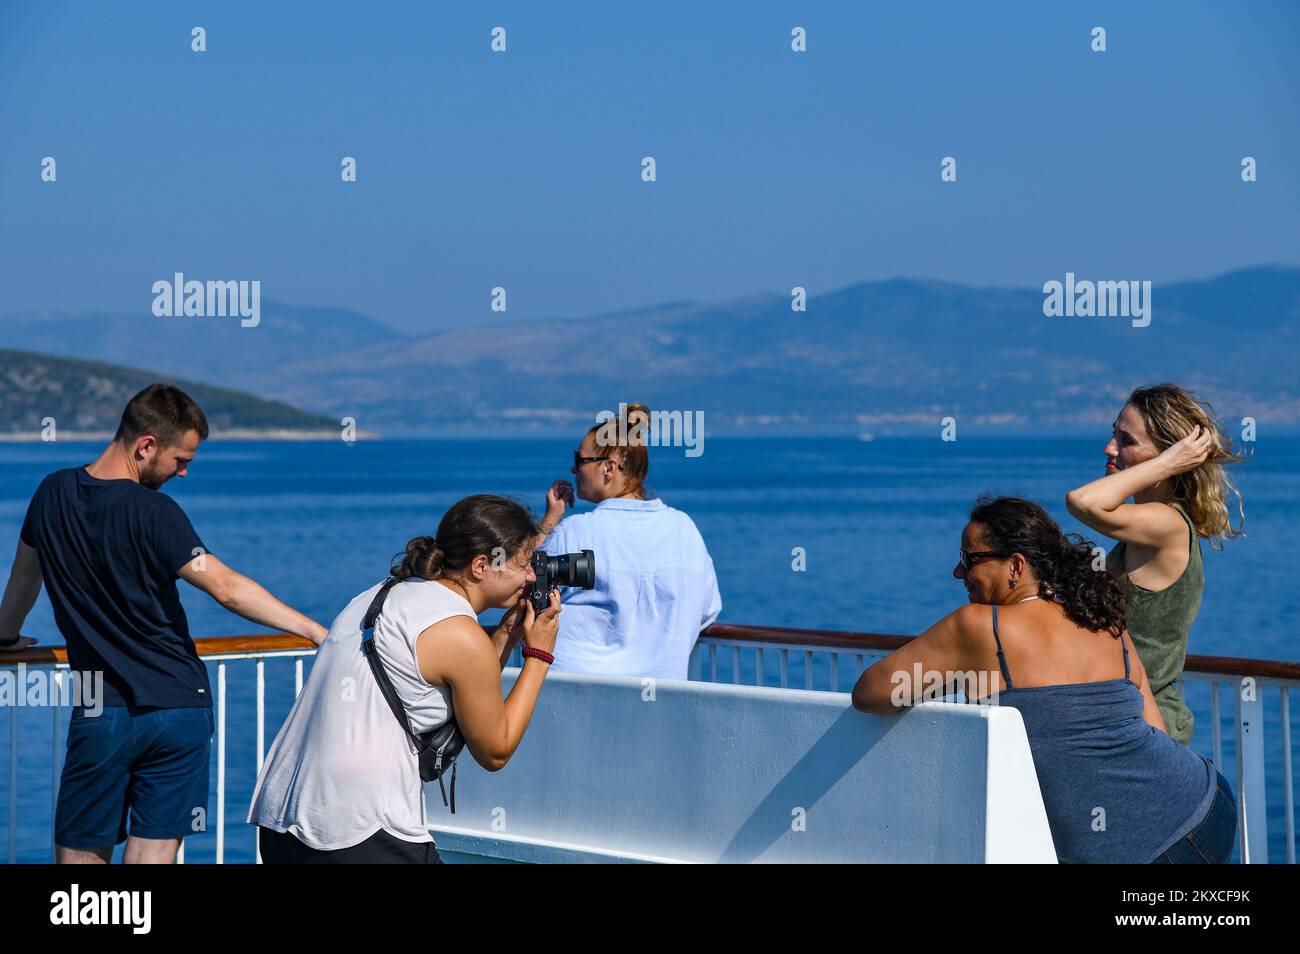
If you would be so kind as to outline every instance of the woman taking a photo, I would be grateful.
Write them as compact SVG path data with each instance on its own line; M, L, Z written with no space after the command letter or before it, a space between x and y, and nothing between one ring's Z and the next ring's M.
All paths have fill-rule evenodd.
M443 517L435 537L416 537L390 572L395 579L373 627L375 648L416 735L438 728L455 717L469 754L488 771L499 771L513 755L532 716L555 642L560 605L558 591L552 590L549 608L538 616L524 596L525 586L537 580L529 562L538 528L532 515L518 503L500 496L478 495L459 500ZM267 863L440 863L426 819L418 754L384 697L362 649L362 620L383 583L356 596L335 620L316 657L309 678L271 748L257 782L247 821L258 826L261 857ZM501 667L521 637L530 650L508 698L501 698ZM488 638L476 617L490 607L511 608L492 637Z
M1066 537L1040 505L1008 497L978 500L962 533L960 557L952 575L964 583L969 602L863 673L851 694L856 709L891 715L918 697L897 688L916 672L988 674L992 693L979 701L1015 707L1022 716L1058 860L1064 863L1221 863L1229 860L1236 835L1237 805L1227 780L1203 757L1167 736L1142 664L1125 630L1123 589L1112 572L1094 570L1090 543Z
M700 632L716 620L722 605L713 563L700 533L688 515L668 506L645 487L649 461L646 442L650 411L639 403L622 408L622 416L591 427L574 453L573 482L557 480L549 490L539 546L554 554L590 549L598 554L602 567L593 590L576 590L567 598L565 619L559 633L556 671L687 680L690 655ZM575 495L597 505L591 512L564 517L566 507L573 504Z
M1244 460L1229 450L1212 416L1187 392L1173 383L1135 389L1114 424L1111 440L1105 447L1106 475L1070 492L1065 500L1070 513L1087 526L1118 541L1106 561L1121 577L1126 591L1129 632L1150 677L1153 692L1169 734L1186 746L1193 736L1193 717L1177 689L1187 654L1188 634L1201 605L1203 585L1201 537L1220 549L1222 539L1243 535L1231 525L1227 499L1235 493L1238 512L1244 522L1241 496L1225 474L1224 466Z

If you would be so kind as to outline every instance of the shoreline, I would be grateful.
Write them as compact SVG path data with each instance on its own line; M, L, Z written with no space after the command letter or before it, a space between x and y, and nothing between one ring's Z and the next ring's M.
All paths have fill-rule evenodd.
M336 429L306 430L295 430L272 428L256 429L236 429L211 432L207 442L225 440L258 441L341 441L340 431ZM99 442L113 440L115 431L61 431L54 441L45 440L40 431L0 433L0 443L56 443L60 440L71 442ZM354 439L369 441L382 439L378 433L358 430Z
M937 431L914 429L871 433L836 430L795 432L782 428L725 431L708 435L708 440L798 440L809 441L822 440L864 443L937 439ZM441 431L420 431L383 434L371 431L357 431L356 441L466 441L499 440L528 442L572 439L573 432L564 430L509 430L493 432L450 429ZM1092 440L1098 437L1097 430L1036 428L1030 429L969 427L962 432L961 443L1005 440L1031 442L1044 439ZM242 429L213 432L208 441L295 442L341 441L340 430L293 431L277 429ZM69 442L106 442L114 436L113 431L59 431L55 441L45 441L39 431L29 432L0 432L0 445ZM1270 436L1290 440L1300 437L1300 426L1271 428ZM681 449L673 445L651 445L654 450L669 451Z

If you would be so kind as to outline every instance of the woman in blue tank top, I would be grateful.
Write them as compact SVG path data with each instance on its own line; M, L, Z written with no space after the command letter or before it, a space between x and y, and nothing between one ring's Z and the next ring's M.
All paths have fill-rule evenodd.
M899 712L913 697L897 688L915 672L961 675L967 679L967 696L983 703L1013 706L1022 715L1058 859L1064 863L1224 863L1230 858L1236 836L1237 806L1231 788L1210 761L1167 736L1143 667L1126 631L1124 590L1091 545L1074 534L1067 536L1039 505L1021 498L980 498L962 534L960 558L952 574L966 586L969 603L940 620L917 638L865 671L852 692L854 707L881 715Z

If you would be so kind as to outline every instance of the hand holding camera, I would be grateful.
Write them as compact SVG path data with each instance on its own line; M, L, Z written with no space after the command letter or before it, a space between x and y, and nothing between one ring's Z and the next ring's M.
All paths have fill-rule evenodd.
M550 654L554 651L558 633L558 617L562 610L558 588L550 590L548 608L538 615L531 600L524 600L525 613L523 621L524 641L527 647L540 650Z
M550 591L559 585L584 589L593 589L595 585L594 552L588 548L577 553L553 555L541 550L533 550L531 564L536 577L535 582L525 588L525 597L531 604L536 614L542 615L550 604Z

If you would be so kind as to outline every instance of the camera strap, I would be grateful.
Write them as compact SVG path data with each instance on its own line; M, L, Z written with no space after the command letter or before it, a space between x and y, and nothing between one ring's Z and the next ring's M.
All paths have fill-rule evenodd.
M400 581L390 576L384 583L374 597L362 620L362 650L384 698L418 755L430 747L416 735L411 728L406 710L395 689L379 655L374 638L374 626L382 610L384 603L392 587ZM452 763L451 794L449 799L440 771L437 778L444 801L454 814L454 798L457 767L454 757ZM441 758L440 752L438 760L440 768Z

